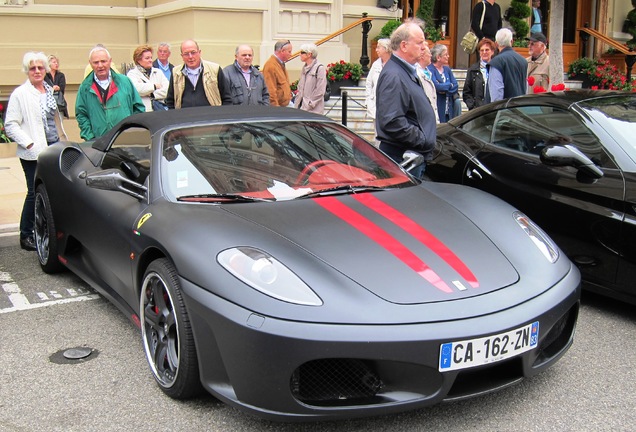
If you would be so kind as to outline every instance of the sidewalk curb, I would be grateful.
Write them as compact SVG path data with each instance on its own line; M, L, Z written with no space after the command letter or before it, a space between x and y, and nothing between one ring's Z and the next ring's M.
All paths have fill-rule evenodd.
M19 226L18 222L13 224L4 224L0 225L0 236L20 235L19 234Z

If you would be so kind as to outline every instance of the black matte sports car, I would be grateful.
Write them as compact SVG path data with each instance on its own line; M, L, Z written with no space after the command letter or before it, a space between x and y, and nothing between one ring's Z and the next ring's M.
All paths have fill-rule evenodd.
M560 358L571 345L579 308L580 273L543 232L518 210L488 194L462 186L418 181L365 140L328 118L286 108L208 107L142 114L129 117L96 142L53 145L39 156L36 178L36 243L42 270L52 272L69 268L114 303L141 328L144 350L154 378L165 393L175 398L189 398L203 388L224 401L266 418L321 419L364 416L401 411L496 390L542 371ZM416 165L419 159L408 157L406 163Z
M580 90L524 96L495 103L472 111L438 128L438 152L427 168L427 174L432 180L470 185L498 196L521 210L544 229L581 271L585 288L625 301L636 304L636 198L636 93Z

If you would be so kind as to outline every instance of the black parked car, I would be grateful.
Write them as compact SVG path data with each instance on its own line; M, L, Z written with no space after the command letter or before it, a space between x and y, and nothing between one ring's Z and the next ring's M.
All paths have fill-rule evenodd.
M636 303L636 209L636 95L623 92L573 90L524 96L494 103L474 110L439 127L437 152L427 168L427 174L432 180L470 185L497 195L520 209L546 230L581 270L586 288L631 303Z

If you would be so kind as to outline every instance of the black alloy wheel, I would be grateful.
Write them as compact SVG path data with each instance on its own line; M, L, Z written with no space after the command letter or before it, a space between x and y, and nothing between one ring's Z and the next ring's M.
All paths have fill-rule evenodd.
M36 189L35 198L35 213L34 234L38 259L42 270L47 273L56 273L65 269L58 259L58 245L55 224L47 191L44 185L40 184Z
M146 270L140 296L140 317L144 350L154 378L164 393L175 399L185 399L198 395L201 391L197 357L192 330L185 305L182 296L177 273L173 265L168 259L162 258L152 262Z

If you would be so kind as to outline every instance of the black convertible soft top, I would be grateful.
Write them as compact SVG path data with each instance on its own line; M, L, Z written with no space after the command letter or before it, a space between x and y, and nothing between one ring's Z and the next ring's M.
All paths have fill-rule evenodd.
M191 125L199 123L228 122L246 122L283 120L290 121L320 121L335 122L326 116L310 113L302 110L290 108L263 106L221 106L196 107L173 110L148 112L131 115L120 122L107 133L94 141L92 147L102 151L106 149L114 136L122 129L138 126L149 130L152 135L165 128L170 128L181 125Z

